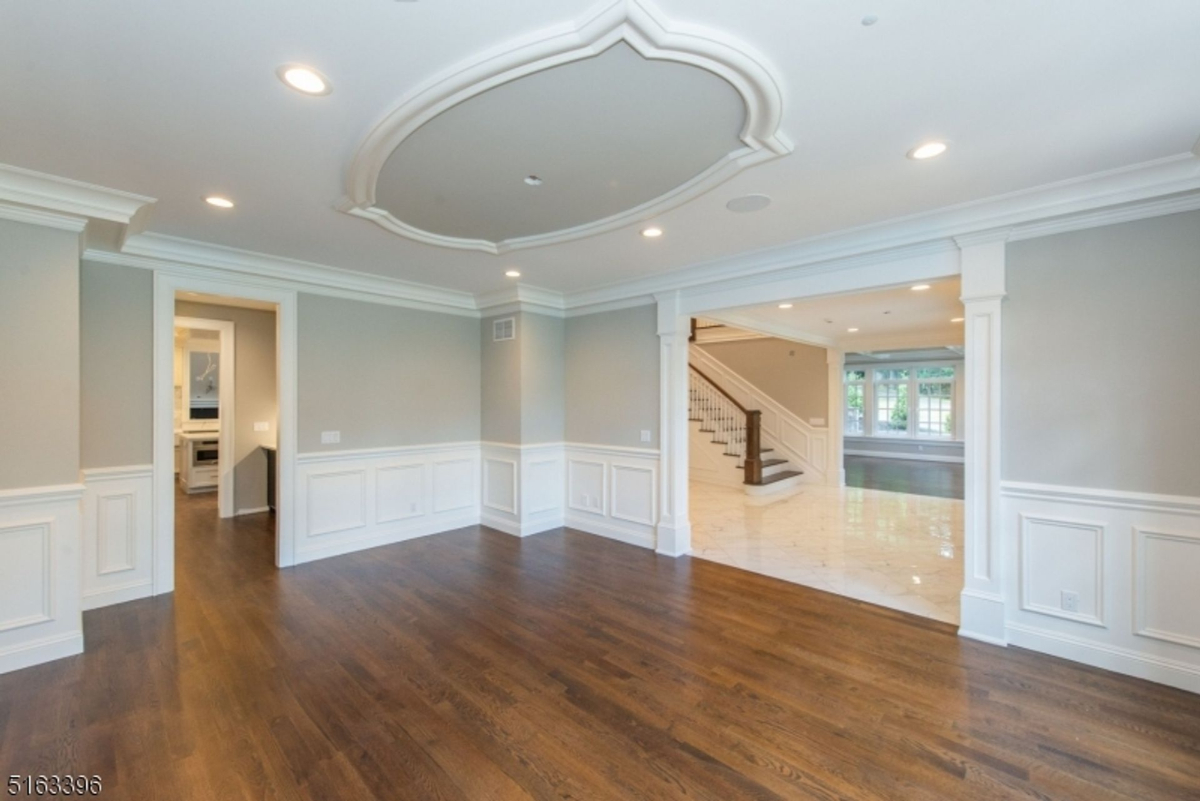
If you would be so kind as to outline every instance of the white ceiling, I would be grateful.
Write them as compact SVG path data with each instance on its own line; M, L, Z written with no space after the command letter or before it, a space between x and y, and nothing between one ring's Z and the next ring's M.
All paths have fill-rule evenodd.
M961 342L963 324L950 322L963 316L960 279L954 278L928 282L929 290L915 291L908 285L875 291L792 300L792 308L783 309L776 303L742 308L710 316L747 329L782 335L805 341L818 342L825 341L844 350L889 347L888 343L902 343L918 335L928 336L928 344L952 345Z
M667 233L656 241L644 240L633 226L571 242L496 256L407 241L369 222L335 211L351 158L365 135L408 92L459 64L541 28L566 28L597 7L582 0L510 0L506 3L372 0L336 4L311 0L164 2L157 0L107 0L103 3L5 3L0 6L0 162L156 197L147 230L478 293L511 286L502 271L516 266L530 284L566 292L611 284L856 226L1186 152L1200 135L1200 4L1190 0L939 0L921 3L877 0L865 6L836 0L728 2L724 0L658 0L663 17L691 31L709 29L745 43L776 78L783 95L783 128L796 152L750 169L656 220ZM302 96L283 87L273 71L286 61L312 64L330 77L334 93L320 99ZM951 141L947 155L924 163L903 158L908 148L931 137ZM724 209L728 199L753 192L771 196L770 208L738 216ZM200 202L209 193L226 193L239 203L233 212L218 212ZM859 24L866 12L880 15L874 27Z
M434 234L494 242L562 230L593 222L641 205L679 187L739 147L745 112L742 98L730 84L707 70L673 62L647 60L622 42L596 57L544 70L477 95L440 114L404 140L385 163L376 188L376 204L401 221ZM535 189L523 181L531 174L544 182Z

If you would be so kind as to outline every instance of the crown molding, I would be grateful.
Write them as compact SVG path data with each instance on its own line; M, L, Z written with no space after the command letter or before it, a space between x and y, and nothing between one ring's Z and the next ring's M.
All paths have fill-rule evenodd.
M93 250L85 251L84 259L178 273L202 270L228 278L232 274L244 281L267 282L274 286L285 285L296 290L420 309L476 317L478 313L474 296L468 293L297 260L158 234L141 234L127 240L121 253Z
M565 316L562 293L529 285L518 285L496 292L475 295L476 305L482 317L520 312L540 314L560 318Z
M732 311L714 314L705 312L704 317L733 327L760 334L764 336L793 341L818 347L831 348L837 344L835 338L816 334L790 326L761 321L742 312Z
M47 212L106 220L127 225L140 209L155 202L154 198L121 191L29 170L9 165L0 164L0 201L28 206Z
M710 190L749 167L790 153L794 146L780 130L783 102L781 90L759 56L721 30L682 27L669 22L646 0L617 0L601 7L573 27L542 30L517 39L453 67L409 94L371 131L358 150L348 170L345 196L334 206L340 211L369 220L395 234L438 247L472 250L498 255L514 250L556 244L606 232L657 216ZM435 234L403 222L375 204L378 177L390 155L415 131L448 109L493 88L557 66L593 57L622 41L648 60L668 60L707 70L728 82L742 96L747 116L740 135L741 145L689 181L650 201L602 219L561 230L495 242Z
M44 211L36 208L21 206L0 202L0 219L2 219L81 234L85 230L88 220L85 218Z

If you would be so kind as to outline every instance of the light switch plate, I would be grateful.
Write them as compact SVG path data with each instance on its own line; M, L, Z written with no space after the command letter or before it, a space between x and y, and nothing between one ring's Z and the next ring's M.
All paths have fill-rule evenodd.
M321 444L335 444L340 443L340 431L323 431L321 434Z
M269 422L254 422L254 431L259 432L266 432L270 430Z

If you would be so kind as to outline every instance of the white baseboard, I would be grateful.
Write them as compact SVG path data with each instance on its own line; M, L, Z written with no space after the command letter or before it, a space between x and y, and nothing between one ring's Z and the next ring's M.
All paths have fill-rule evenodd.
M889 459L907 461L923 461L949 463L964 464L964 458L956 456L946 456L937 454L877 451L852 450L844 450L844 456L854 456Z
M235 516L239 516L265 513L270 511L269 505L256 508L242 509L237 510Z
M583 513L568 513L565 520L566 527L629 544L651 549L655 548L655 536L642 529L631 526L623 525L612 520L590 515Z
M1010 644L1100 668L1152 681L1200 694L1200 667L1177 661L1077 637L1019 624L1008 624L1007 631Z
M390 527L364 537L339 539L325 546L310 547L296 554L296 565L322 559L388 545L477 525L481 522L479 514L474 511L458 517L447 517L435 520L423 520L419 525Z
M85 593L82 598L82 609L86 611L149 597L153 595L153 588L151 580L145 580L122 585L114 586L91 592Z
M563 520L560 513L522 522L514 520L504 515L484 510L481 516L481 524L510 535L523 538L563 527Z
M84 644L82 631L78 630L58 634L38 640L20 643L0 651L0 674L33 666L54 660L83 653Z
M1007 645L1005 622L1005 601L1003 597L965 588L960 595L960 627L958 631L959 636L1000 646Z

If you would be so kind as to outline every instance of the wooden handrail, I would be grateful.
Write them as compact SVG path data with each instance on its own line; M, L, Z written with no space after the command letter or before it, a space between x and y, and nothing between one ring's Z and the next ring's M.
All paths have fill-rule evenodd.
M694 365L689 363L689 368L695 372L741 411L746 414L750 411L743 406L733 397L701 370Z
M701 370L689 362L689 368L695 372L709 385L715 389L746 416L746 442L745 453L743 457L744 483L750 485L760 485L762 481L761 436L761 410L748 410L743 406L731 395Z

